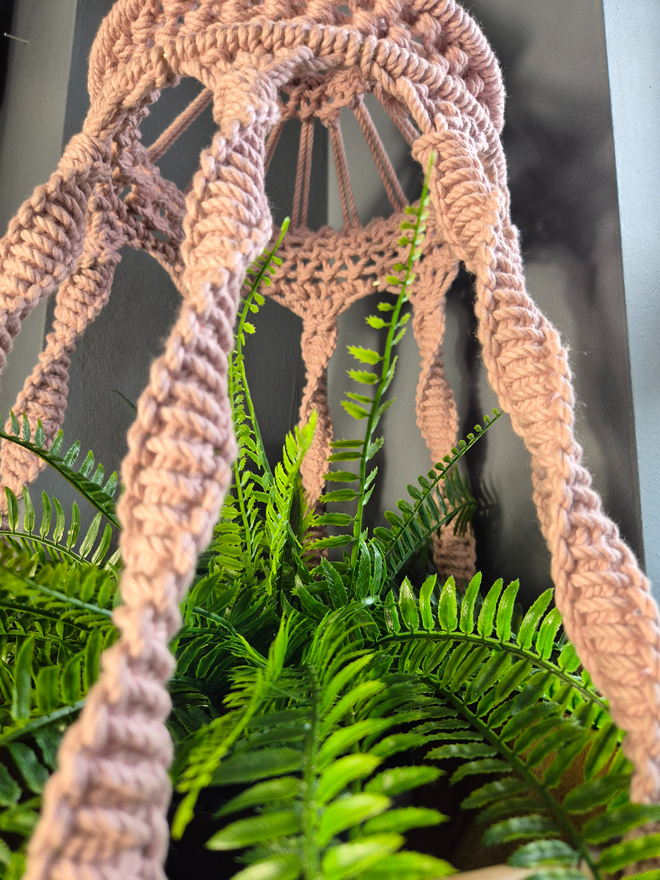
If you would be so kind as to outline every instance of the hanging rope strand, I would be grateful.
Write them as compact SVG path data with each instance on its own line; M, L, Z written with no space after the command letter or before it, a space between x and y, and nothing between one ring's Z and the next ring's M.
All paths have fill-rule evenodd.
M209 89L204 89L155 141L148 150L148 156L150 161L155 164L169 149L172 145L206 108L211 103L213 96Z
M309 166L311 162L313 117L302 121L301 126L299 148L292 212L291 227L295 229L306 224L309 181Z
M266 141L264 165L264 172L267 174L280 138L285 122L285 121L280 118L271 131Z
M308 219L309 198L310 194L313 145L314 133L314 119L311 117L303 123L307 128L307 144L305 172L305 177L303 183L301 222L301 227L307 227Z
M399 182L396 174L369 113L364 104L361 95L357 100L353 110L355 116L360 126L376 165L391 205L395 211L400 211L405 207L407 201Z
M337 119L329 127L341 203L344 222L345 226L353 225L358 219L346 158L339 120Z

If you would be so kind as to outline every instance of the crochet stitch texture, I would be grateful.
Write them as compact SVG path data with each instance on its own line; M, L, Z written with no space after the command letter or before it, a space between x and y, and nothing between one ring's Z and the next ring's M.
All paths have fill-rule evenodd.
M150 252L169 272L183 297L180 314L141 398L121 474L125 489L120 501L123 603L114 614L122 638L103 656L103 673L58 752L59 768L46 787L42 817L29 846L28 880L160 879L168 840L170 738L164 724L170 704L164 685L174 667L168 644L180 625L178 607L191 581L197 554L208 544L230 477L235 448L227 392L227 360L241 285L247 268L268 242L273 229L263 179L284 121L295 116L303 122L293 223L282 253L284 261L269 292L303 319L302 351L308 372L300 419L317 409L319 427L303 472L309 503L318 499L332 430L325 392L326 366L335 346L338 315L384 279L397 254L398 221L406 201L361 98L371 91L391 115L424 169L435 152L430 188L433 209L414 296L413 325L423 359L417 396L418 422L436 461L456 442L456 408L442 369L443 298L461 261L475 276L478 331L490 383L532 456L534 500L551 554L557 604L581 660L610 703L613 718L627 733L624 748L635 767L632 795L637 802L660 802L660 622L646 579L591 487L573 431L574 398L567 356L555 331L525 291L517 232L510 222L505 162L500 141L504 93L499 67L480 29L453 0L313 0L304 4L285 0L119 0L101 26L90 57L90 110L81 133L70 141L55 173L21 207L0 244L0 368L28 312L58 287L55 320L46 347L14 406L35 427L39 418L51 440L63 422L70 357L78 338L107 301L120 247L127 245ZM366 137L396 213L359 227L338 123L341 107L351 107ZM313 122L316 116L328 127L340 184L345 228L312 233L306 228ZM160 176L156 162L178 135L211 100L218 130L186 195ZM196 77L205 90L149 150L140 143L139 124L161 92L184 76ZM39 463L26 452L3 442L0 479L17 493L39 473ZM435 549L440 568L467 575L474 563L473 547L451 537Z

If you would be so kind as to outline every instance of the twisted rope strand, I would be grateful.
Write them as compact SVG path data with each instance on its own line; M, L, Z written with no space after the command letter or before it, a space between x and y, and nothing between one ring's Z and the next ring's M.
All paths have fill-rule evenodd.
M53 331L46 338L46 347L32 373L26 380L14 406L15 414L26 414L33 435L40 420L48 440L52 442L63 423L67 403L70 356L78 339L108 301L115 267L119 261L118 249L124 236L118 232L105 214L98 211L100 204L112 205L114 190L108 182L97 185L95 198L91 200L97 211L89 214L87 237L83 251L77 266L60 287L57 294ZM1 446L0 481L18 496L26 484L33 482L45 466L45 462L15 444L3 440ZM4 429L8 432L12 431L9 418ZM0 504L7 505L3 494Z
M213 95L209 89L204 89L177 117L149 148L148 152L150 161L155 164L169 149L172 145L181 135L198 117L212 101Z
M486 176L471 142L462 132L447 130L422 137L415 148L419 160L436 148L439 158L431 189L434 207L455 253L477 277L477 314L484 361L501 407L510 414L514 430L522 437L532 457L536 505L551 554L556 601L567 633L598 688L608 699L613 720L627 732L623 748L635 767L631 796L637 802L659 802L660 798L660 624L648 581L640 572L628 547L620 540L617 527L602 512L600 499L590 487L590 477L581 463L582 450L573 435L573 393L567 355L554 328L544 318L525 291L515 233L502 209L499 195Z
M160 878L169 835L164 815L169 799L168 769L172 745L163 725L170 702L163 685L174 669L167 643L180 627L178 606L192 577L197 555L207 544L229 481L235 449L227 391L227 362L240 287L246 268L269 239L271 224L263 184L263 142L265 131L277 110L273 87L260 90L238 116L234 102L222 102L225 115L211 148L204 155L187 203L184 282L188 293L164 353L152 366L149 386L139 400L137 418L129 433L129 452L121 472L126 489L118 506L124 567L121 582L123 604L114 614L122 638L103 658L103 673L89 696L79 721L67 733L58 754L58 769L46 786L42 818L29 847L29 880L122 872L133 878ZM217 235L213 218L223 218L221 239ZM141 733L140 749L135 749L135 728Z
M454 263L447 272L446 257L438 250L433 250L420 264L413 297L413 329L420 351L421 367L416 396L417 423L430 451L432 463L440 462L457 443L459 424L455 400L445 374L442 353L445 324L444 306L446 293L454 280L458 268ZM476 546L471 526L464 535L457 534L450 527L433 534L432 543L434 563L442 577L454 576L458 583L469 582L476 570ZM443 481L440 489L446 498Z

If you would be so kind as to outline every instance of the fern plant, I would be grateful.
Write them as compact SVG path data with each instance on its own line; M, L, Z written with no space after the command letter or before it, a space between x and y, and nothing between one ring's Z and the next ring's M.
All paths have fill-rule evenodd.
M100 653L116 638L110 614L116 598L120 562L118 552L110 553L114 534L118 526L114 504L117 482L116 472L106 479L104 469L89 452L78 469L74 467L80 455L80 443L76 442L63 454L63 433L59 432L49 448L40 422L32 435L28 419L10 413L11 433L0 430L1 437L42 458L63 477L96 512L88 529L82 535L80 507L74 502L68 519L59 500L42 492L42 510L39 519L27 487L22 491L22 506L12 491L6 487L7 517L0 527L0 878L20 878L23 872L24 847L37 819L41 791L55 764L56 750L65 727L75 718L98 674Z
M506 846L510 865L526 868L536 880L615 879L657 880L660 807L629 803L630 769L605 703L561 631L561 619L548 590L525 613L517 603L518 583L483 588L479 574L468 585L415 576L425 565L431 538L438 529L465 530L478 505L459 464L501 415L497 410L422 477L371 534L363 516L378 477L371 461L384 442L376 430L392 399L387 397L397 363L394 351L408 324L406 307L425 230L428 186L418 203L408 209L400 243L409 252L386 279L396 298L382 301L367 323L385 333L382 352L351 345L358 366L348 376L362 388L347 395L343 407L365 427L361 438L334 441L322 512L306 510L299 468L313 437L315 419L286 438L282 461L272 468L266 457L246 377L245 346L254 329L249 317L264 303L260 288L278 268L280 237L249 271L229 368L229 390L239 450L232 487L183 609L183 626L172 645L178 667L170 686L173 708L169 723L177 751L172 776L178 794L171 832L185 844L200 798L215 811L209 849L236 853L239 880L375 880L440 878L454 870L443 858L406 848L405 834L453 820L414 801L426 787L467 786L461 807L474 811L484 846ZM40 795L64 727L73 720L97 674L99 653L115 638L111 617L121 564L118 553L109 556L117 523L114 511L115 475L107 481L90 454L76 471L79 443L63 456L61 433L49 450L40 425L32 438L27 420L11 416L12 432L1 436L40 456L61 473L97 511L90 529L81 538L78 506L66 520L60 503L44 495L39 524L29 492L24 491L22 516L17 498L9 491L0 556L0 880L18 880L22 873L24 844L36 821ZM353 513L336 513L327 506L352 501ZM318 539L319 526L330 526L336 533Z
M544 875L569 878L578 875L577 868L586 868L594 878L603 878L637 861L658 856L658 834L625 841L619 839L641 825L660 821L660 806L629 804L627 793L631 769L620 748L621 734L609 717L606 704L580 665L570 642L559 649L554 639L562 622L556 608L546 613L553 591L542 594L516 626L513 619L518 583L514 582L505 589L499 580L489 590L476 614L480 577L475 577L459 605L451 577L438 595L433 577L427 580L416 598L409 583L402 584L398 602L386 602L386 624L391 633L380 644L396 646L401 671L421 677L452 711L456 722L451 742L429 751L427 759L458 762L451 779L452 785L471 776L495 775L495 781L479 786L463 801L463 808L480 810L478 821L486 826L483 843L490 845L527 841L513 855L509 863L521 867L550 864L560 865ZM582 782L566 795L559 787L564 776L578 758L582 765Z

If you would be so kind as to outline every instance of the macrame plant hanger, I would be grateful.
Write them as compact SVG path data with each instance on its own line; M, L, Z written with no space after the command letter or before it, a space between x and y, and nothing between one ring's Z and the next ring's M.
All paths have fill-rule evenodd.
M302 351L308 374L300 419L318 410L318 429L302 473L309 503L319 498L332 429L326 399L326 367L336 345L337 315L380 283L401 255L396 240L405 198L362 100L371 91L391 116L424 170L435 153L430 182L432 209L412 305L414 329L423 359L417 395L418 423L436 461L456 442L456 408L442 368L443 297L461 261L475 277L478 332L490 384L531 454L534 498L551 555L557 605L583 664L609 702L613 718L627 733L623 748L635 767L631 797L638 802L660 802L660 624L647 582L591 487L573 431L574 399L567 357L557 334L525 292L517 233L510 221L504 157L500 141L504 94L499 67L479 28L454 0L313 0L267 0L259 6L240 0L118 0L99 30L90 58L90 111L80 134L71 139L56 171L21 207L0 244L0 368L26 315L57 287L54 329L14 408L53 439L63 420L70 360L76 341L106 303L122 245L145 249L166 268L182 295L182 308L161 357L155 360L129 436L120 503L123 604L114 612L121 639L103 655L102 674L61 745L57 770L46 786L41 820L29 845L28 880L161 878L168 837L170 739L164 723L170 704L165 686L174 662L167 645L180 626L179 607L193 576L197 554L208 544L230 477L235 450L226 381L236 308L246 270L273 233L263 180L285 120L299 118L301 134L292 228L280 253L284 261L268 293L303 318ZM395 214L362 227L358 222L339 125L341 107L351 107L372 152ZM314 118L328 126L340 189L345 228L312 232L306 228ZM186 194L162 178L155 163L211 100L218 130ZM181 76L195 76L205 89L149 150L140 143L139 124L164 87L175 86ZM40 464L22 449L3 443L0 477L16 494L38 475ZM468 577L474 565L473 543L450 536L434 549L440 569Z

